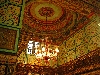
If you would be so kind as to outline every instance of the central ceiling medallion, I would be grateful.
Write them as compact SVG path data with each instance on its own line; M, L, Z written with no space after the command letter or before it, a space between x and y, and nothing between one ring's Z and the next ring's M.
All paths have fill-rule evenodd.
M40 8L38 12L39 12L40 15L46 17L44 16L50 17L54 15L54 10L50 7L43 7L41 8ZM48 14L47 15L47 13L48 13Z
M79 16L79 20L81 18L79 14L75 14L77 13L72 11L67 10L67 8L62 5L60 7L60 5L56 3L44 2L38 2L38 1L36 2L32 1L28 3L27 4L25 7L24 12L23 27L27 30L33 33L34 33L34 37L48 37L54 40L54 41L52 41L58 44L59 41L61 41L66 38L66 35L67 37L70 33L70 29L75 25L75 22L78 18ZM57 41L55 41L56 40L57 38Z
M24 23L25 24L34 29L35 29L36 34L37 33L40 33L42 31L45 33L49 34L55 31L56 30L58 30L62 28L66 25L67 22L68 24L69 18L70 18L72 17L68 14L71 14L67 11L66 10L66 9L61 7L61 6L56 5L58 4L50 3L45 2L47 3L37 2L31 2L27 4L25 8L24 19L23 21ZM46 22L46 18L47 16L47 20Z
M40 20L45 21L45 13L48 12L49 13L48 16L47 16L49 21L53 21L58 19L62 16L63 12L61 7L56 5L57 4L47 3L38 2L36 3L29 4L30 8L29 6L30 9L29 9L31 16L32 16L37 19Z

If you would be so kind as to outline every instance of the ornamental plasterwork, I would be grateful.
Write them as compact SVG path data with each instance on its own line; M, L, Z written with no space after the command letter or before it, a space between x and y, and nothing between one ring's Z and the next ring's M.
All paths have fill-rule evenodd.
M74 34L74 33L77 29L77 28L79 29L86 24L85 22L90 20L87 19L91 16L87 16L92 13L91 10L87 9L85 10L85 7L84 10L82 5L80 8L82 7L82 12L83 11L84 11L88 12L83 14L83 13L79 11L79 13L75 8L75 11L73 11L74 9L73 10L74 6L76 8L80 5L79 1L76 1L76 3L73 1L71 4L70 1L66 1L66 3L64 0L64 2L62 1L58 3L58 1L52 1L54 0L50 1L48 0L46 1L31 1L26 3L23 22L23 29L24 27L25 31L28 31L34 33L35 36L38 37L42 38L47 36L54 40L56 39L56 41L55 42L59 44L60 42L61 41L62 41L68 37L69 35ZM47 21L46 23L46 18L45 13L48 13L47 17ZM76 7L73 5L77 4ZM70 7L68 10L67 6L67 4L69 8ZM86 7L87 7L87 5L83 5ZM88 10L90 11L85 11L87 10ZM80 10L81 10L81 9L77 9ZM65 2L65 4L63 3Z
M90 22L91 19L94 14L94 7L88 4L83 1L77 0L78 1L70 0L58 0L60 1L56 0L27 0L26 2L26 6L25 6L23 22L23 27L21 31L22 32L20 36L24 38L20 40L20 48L23 49L25 48L23 47L26 47L28 40L37 40L43 38L47 36L50 37L49 39L53 40L54 43L59 45L65 40L72 35L76 33L76 31L80 30L81 28L89 22ZM46 11L51 12L51 15L50 12L48 16L47 19L47 27L46 24L46 17L44 15L43 11L48 12ZM79 39L78 37L77 43L80 42L81 44L80 38L81 40L81 34ZM77 45L79 45L78 43ZM55 15L56 14L58 15Z

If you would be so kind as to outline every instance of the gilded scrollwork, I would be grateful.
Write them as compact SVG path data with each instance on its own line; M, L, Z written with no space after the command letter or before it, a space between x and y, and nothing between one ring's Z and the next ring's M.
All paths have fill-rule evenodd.
M74 54L70 55L68 54L70 50L71 51L73 52L74 50L75 54L74 53L75 58L74 59L78 58L78 57L86 55L87 53L94 50L98 47L100 47L100 42L99 44L100 38L99 40L100 36L98 35L100 35L99 31L100 29L98 25L95 25L98 23L96 19L94 22L94 19L91 23L85 26L80 30L72 36L65 41L66 42L66 46L64 42L60 47L61 47L60 50L59 56L60 64L61 64L65 63L63 61L64 58L65 60L67 54L67 58L70 60L68 61L73 60L69 58L74 56L72 55Z
M0 23L10 25L19 26L18 21L19 23L19 18L21 7L16 6L9 4L3 4L5 5L1 6L0 11Z
M18 5L22 5L23 4L23 0L9 0L10 3L13 3Z
M5 75L5 71L6 67L5 65L0 65L0 75Z
M13 64L17 62L17 56L13 56L9 55L0 54L0 63L4 64L9 63L9 64Z
M1 34L0 39L0 48L12 50L14 50L15 46L15 41L17 33L17 31L15 30L4 28L0 27L0 36ZM8 31L8 35L7 33ZM9 37L8 38L8 36L9 36Z

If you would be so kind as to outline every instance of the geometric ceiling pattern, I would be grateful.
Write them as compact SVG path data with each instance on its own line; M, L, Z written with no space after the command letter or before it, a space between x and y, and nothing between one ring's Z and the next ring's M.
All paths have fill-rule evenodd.
M50 40L53 40L53 43L56 44L60 44L70 36L74 34L75 34L75 32L82 28L84 26L89 22L90 22L90 20L94 14L95 12L100 13L96 10L99 10L99 5L100 7L99 1L95 1L96 4L97 2L96 8L95 10L95 5L91 5L91 1L84 0L80 1L82 0L75 0L77 1L73 0L27 0L25 5L24 14L23 23L22 32L28 32L26 33L31 34L32 38L32 39L37 40L38 40L45 37L49 37Z

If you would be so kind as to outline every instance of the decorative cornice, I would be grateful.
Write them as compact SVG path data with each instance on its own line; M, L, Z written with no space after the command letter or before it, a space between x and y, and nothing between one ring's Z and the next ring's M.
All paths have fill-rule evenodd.
M84 73L98 69L100 69L100 59L99 61L100 55L100 48L95 49L97 50L92 51L85 55L74 60L62 65L58 67L58 73L61 74L69 75L74 74L80 74Z
M100 48L95 49L97 50L92 51L87 54L76 59L65 64L61 65L56 68L52 68L49 66L40 66L36 65L24 64L18 64L17 67L16 74L26 74L30 71L34 73L36 73L41 74L46 73L54 75L56 73L58 73L60 75L71 75L76 74L74 75L78 74L82 74L93 71L100 69L100 59L99 61L100 55Z
M0 54L0 64L16 64L17 60L17 56L12 55L14 56L10 55Z

